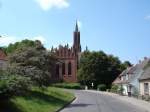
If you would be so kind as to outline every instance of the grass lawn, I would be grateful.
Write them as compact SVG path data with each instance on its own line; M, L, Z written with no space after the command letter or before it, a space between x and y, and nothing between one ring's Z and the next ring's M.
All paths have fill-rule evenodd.
M0 108L4 108L2 109L0 109L0 112L54 112L59 109L72 100L73 100L74 96L74 95L65 91L63 91L63 89L53 87L49 87L44 91L38 88L34 88L27 96L19 97L15 97L10 100L10 101L0 104Z

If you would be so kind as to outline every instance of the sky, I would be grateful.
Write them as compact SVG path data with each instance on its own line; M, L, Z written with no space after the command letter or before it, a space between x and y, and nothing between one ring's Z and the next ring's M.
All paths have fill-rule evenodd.
M75 28L75 23L77 19L79 27L81 34L81 43L83 51L87 45L88 49L92 51L97 51L102 50L106 53L119 57L121 61L128 60L133 63L137 63L145 57L150 57L150 0L0 0L0 35L2 36L0 39L0 46L6 46L11 43L25 39L37 40L35 39L41 40L45 47L49 50L52 46L56 47L60 44L67 44L72 45L73 37L73 32Z

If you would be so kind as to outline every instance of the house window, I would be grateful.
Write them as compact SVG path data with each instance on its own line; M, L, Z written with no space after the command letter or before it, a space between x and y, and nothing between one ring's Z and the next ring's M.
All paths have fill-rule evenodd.
M144 83L144 93L145 95L149 94L149 84L148 83Z
M72 67L71 66L71 62L69 62L68 65L68 75L71 75Z
M65 75L65 63L62 63L62 74Z

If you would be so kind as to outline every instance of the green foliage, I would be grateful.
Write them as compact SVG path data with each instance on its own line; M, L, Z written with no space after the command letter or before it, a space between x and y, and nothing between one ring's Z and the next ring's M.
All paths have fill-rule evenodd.
M72 89L81 89L81 85L78 83L55 83L57 84L52 84L52 86L61 88Z
M9 44L9 45L10 46L6 47L3 48L7 54L10 54L19 49L23 49L23 48L27 47L31 46L29 47L34 47L35 46L35 42L31 40L26 40L28 39L24 40L20 41L22 42L17 42L13 44Z
M5 51L9 53L8 58L8 66L5 72L0 72L0 99L8 99L11 97L18 95L22 95L27 92L30 88L30 85L35 85L41 87L50 85L49 84L51 79L51 75L53 71L53 67L56 61L56 60L53 55L46 50L43 46L40 41L36 41L24 40L20 42L16 42L15 44L10 44L6 49L5 47Z
M112 55L108 55L103 52L104 51L95 52L85 51L81 56L80 63L80 67L78 71L78 80L83 84L88 85L92 82L94 82L96 88L97 84L104 84L108 86L111 85L111 84L122 71L124 68L121 62L118 58L119 57L115 57Z
M127 68L127 67L131 67L133 65L128 61L126 61L122 63L121 66L121 67L123 70Z
M114 93L117 93L119 88L117 85L112 85L110 91Z
M123 64L127 67L133 66L132 65L129 61L125 61Z
M44 91L40 88L36 87L38 88L34 88L26 95L22 96L18 96L11 98L9 102L4 104L5 103L0 102L0 112L55 112L59 109L63 107L63 106L67 104L74 99L74 95L71 93L64 91L63 90L59 88L49 87ZM2 111L2 107L3 109L5 111Z
M107 88L105 84L99 84L97 87L98 90L101 91L106 91L106 87Z
M8 72L5 71L1 71L0 74L0 99L3 100L1 99L6 99L16 95L21 95L27 92L27 91L30 87L30 79L16 74L12 74Z
M31 78L35 85L41 86L40 87L44 85L45 86L46 86L50 83L51 75L53 71L53 67L55 63L56 60L55 60L54 56L47 51L46 50L43 46L40 41L34 41L35 48L34 46L30 47L32 46L21 47L21 49L19 48L9 55L8 58L10 64L10 68L11 72L22 75L22 76L26 76Z
M150 101L150 96L148 95L142 95L142 100L149 101Z
M118 92L119 94L123 95L123 93L124 89L122 85L120 87L119 85Z

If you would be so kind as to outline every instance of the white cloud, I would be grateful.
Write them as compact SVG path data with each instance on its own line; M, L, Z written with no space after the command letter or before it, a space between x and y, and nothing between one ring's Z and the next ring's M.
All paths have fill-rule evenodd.
M0 46L6 46L10 44L11 43L15 43L18 39L16 37L12 37L6 36L5 37L1 37L0 40Z
M41 44L44 44L46 43L46 39L42 36L38 36L36 37L31 38L33 39L29 38L29 39L34 40L39 40L43 43Z
M46 40L43 36L29 37L23 37L19 38L21 37L9 36L2 36L0 39L0 46L7 46L11 43L14 44L12 43L18 42L25 39L34 40L39 40L43 43L41 44L46 44Z
M146 15L144 19L149 20L150 20L150 15L147 15L147 17Z
M50 9L55 7L56 8L60 9L69 7L69 4L67 0L35 0L44 11L46 11Z

